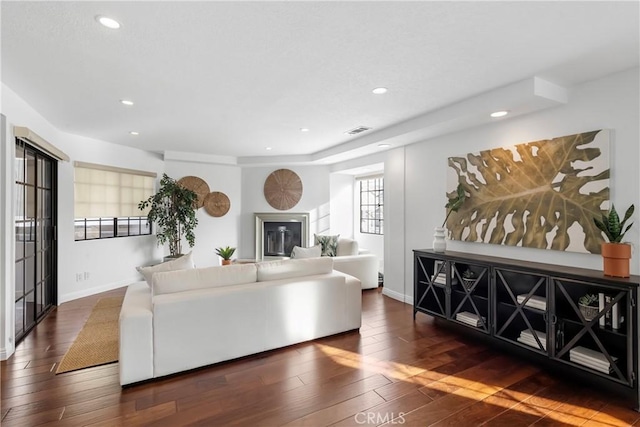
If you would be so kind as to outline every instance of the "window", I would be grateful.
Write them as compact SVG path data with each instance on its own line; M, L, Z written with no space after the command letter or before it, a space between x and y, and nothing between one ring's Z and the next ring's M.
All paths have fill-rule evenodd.
M141 211L137 208L139 202L148 198L154 193L155 173L118 168L101 165L79 162L74 162L74 179L75 241L143 235L151 234L151 227L147 224L146 215L149 210Z
M371 177L360 180L360 232L371 234L383 234L383 204L384 192L383 177Z

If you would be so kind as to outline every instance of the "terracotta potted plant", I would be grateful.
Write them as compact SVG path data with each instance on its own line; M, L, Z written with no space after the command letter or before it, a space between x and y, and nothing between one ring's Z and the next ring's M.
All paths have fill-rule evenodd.
M602 243L601 250L603 260L604 274L608 276L619 277L629 277L629 261L631 257L631 248L630 244L622 242L623 237L633 224L631 223L625 227L626 222L632 215L634 211L634 205L631 205L627 210L621 222L613 204L611 209L606 216L604 213L601 220L594 218L594 223L605 235L608 241Z
M237 248L232 248L228 246L223 248L224 247L216 248L215 250L217 255L221 257L222 259L222 265L230 265L231 263L231 258L234 253L236 249Z

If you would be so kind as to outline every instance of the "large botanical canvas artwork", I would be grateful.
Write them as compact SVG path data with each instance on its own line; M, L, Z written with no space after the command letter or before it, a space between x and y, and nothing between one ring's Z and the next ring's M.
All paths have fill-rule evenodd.
M448 159L448 195L452 197L458 184L463 186L469 198L457 213L450 216L446 222L449 238L457 240L590 253L600 253L601 233L594 223L592 218L601 216L601 211L609 209L609 149L610 133L607 129L583 133L482 151Z

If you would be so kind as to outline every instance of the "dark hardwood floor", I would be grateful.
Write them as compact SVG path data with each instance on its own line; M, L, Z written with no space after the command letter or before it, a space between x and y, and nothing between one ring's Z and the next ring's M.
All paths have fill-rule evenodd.
M52 373L82 327L96 301L101 297L124 294L124 290L117 290L63 304L55 310L19 345L14 355L1 365L1 408L2 426L184 426L281 426L359 426L363 425L410 426L554 426L558 425L613 426L640 425L640 414L618 403L616 398L585 387L581 388L556 379L536 367L438 326L429 316L419 314L414 324L411 307L386 297L376 290L363 291L363 324L360 330L257 355L122 389L118 385L118 363L57 375Z

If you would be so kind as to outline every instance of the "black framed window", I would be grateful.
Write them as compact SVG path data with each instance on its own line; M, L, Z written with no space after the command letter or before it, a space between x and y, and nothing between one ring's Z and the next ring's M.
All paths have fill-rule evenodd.
M147 235L152 234L151 226L147 222L146 212L138 209L139 202L148 198L154 193L156 173L154 173L80 162L74 162L74 191L75 195L74 204L75 215L74 226L74 237L76 241Z
M374 178L362 179L359 181L360 191L360 233L384 235L383 218L384 182L383 177L376 177Z
M74 235L76 241L121 237L147 235L151 234L151 227L147 222L147 216L139 216L137 217L127 217L85 218L75 219L74 224Z

